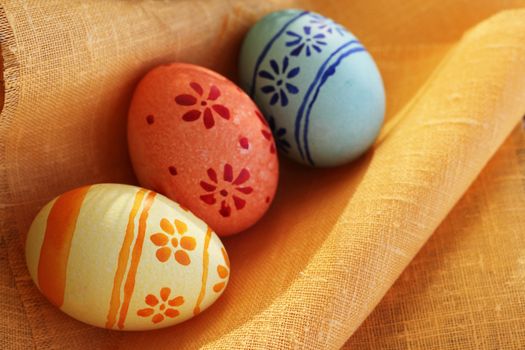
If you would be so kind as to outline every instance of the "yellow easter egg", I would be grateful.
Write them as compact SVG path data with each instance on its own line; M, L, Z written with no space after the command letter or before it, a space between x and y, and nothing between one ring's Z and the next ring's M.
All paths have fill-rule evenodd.
M67 192L56 198L43 207L32 223L26 240L26 262L33 281L50 302L72 317L95 326L119 330L142 330L162 328L180 323L196 315L214 303L227 286L230 270L228 256L220 240L207 224L169 199L152 191L133 186L113 184L99 184L80 188Z

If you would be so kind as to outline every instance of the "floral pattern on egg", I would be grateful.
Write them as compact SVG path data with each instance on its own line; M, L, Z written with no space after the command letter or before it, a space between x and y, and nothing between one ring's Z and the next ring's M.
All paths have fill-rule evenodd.
M184 94L178 95L175 99L176 103L181 106L191 106L192 109L182 115L182 119L187 122L196 121L202 117L203 122L206 129L212 128L215 124L215 114L216 114L226 120L230 120L230 114L229 109L220 103L216 103L221 95L220 90L215 85L211 85L207 97L203 96L204 91L200 84L192 81L189 85L199 96L195 96L190 94Z
M248 195L253 192L253 188L244 184L250 179L250 172L245 168L241 169L238 175L234 178L234 172L232 166L229 164L225 164L222 177L218 177L216 171L211 168L207 170L208 181L201 181L200 185L207 193L200 196L200 199L207 204L212 206L220 203L219 214L224 217L228 217L231 216L232 206L231 208L232 203L236 210L242 210L246 205L246 198L242 195Z
M191 264L191 259L189 253L195 249L197 244L195 239L193 236L186 234L188 230L186 225L182 220L175 219L173 226L167 218L163 218L160 223L162 232L155 233L149 237L152 243L159 247L156 252L157 259L161 262L165 262L169 260L172 255L177 263L185 266Z
M274 198L278 179L278 163L275 144L271 131L266 123L261 127L258 108L244 92L227 79L207 69L189 64L176 63L158 67L149 72L138 85L131 103L128 119L128 139L130 154L135 172L142 186L155 189L189 209L208 223L220 236L238 233L254 224L266 211L271 203L266 198ZM297 72L291 67L282 67L280 73L293 78ZM296 88L286 82L275 81L275 85L280 84L288 93ZM280 103L285 101L284 92L276 91Z
M174 307L181 306L184 302L184 296L178 296L172 299L168 300L172 289L165 287L160 290L159 296L152 294L148 294L145 298L145 303L148 307L138 310L137 313L138 316L147 318L151 317L151 322L155 324L165 321L166 317L172 318L176 317L180 315L180 311Z
M259 20L248 33L242 46L239 63L239 74L243 87L256 102L269 121L273 119L273 135L281 153L303 164L322 167L337 166L356 159L373 144L383 123L385 108L384 88L380 74L372 58L361 43L346 29L332 20L310 11L285 10L272 13Z
M292 83L294 78L300 73L300 67L295 67L289 70L289 58L285 56L280 66L274 59L270 60L271 71L263 70L259 71L259 76L264 79L269 80L261 88L262 92L271 96L269 101L270 105L274 105L279 102L281 106L287 106L289 102L289 94L296 95L299 91L298 87Z
M225 249L219 239L208 225L164 196L149 190L128 185L98 184L73 190L58 197L46 205L39 213L31 225L26 242L26 260L31 277L44 296L53 304L72 317L94 326L117 330L143 330L167 327L184 321L198 314L213 303L222 292L228 281L230 267Z

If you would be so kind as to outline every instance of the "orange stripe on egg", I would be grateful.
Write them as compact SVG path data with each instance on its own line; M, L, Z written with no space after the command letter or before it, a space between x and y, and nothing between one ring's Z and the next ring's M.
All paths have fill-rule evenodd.
M70 191L58 197L48 215L45 234L40 253L38 268L38 287L54 306L61 307L64 301L67 267L71 245L76 226L78 216L83 202L90 186L86 186L81 188Z
M132 243L134 238L135 222L134 222L147 190L141 189L136 193L133 205L129 214L124 240L118 256L117 269L115 274L111 298L107 317L106 328L112 328L115 323L121 300L120 299L122 284L127 266Z
M203 251L203 267L201 283L201 289L194 310L194 315L200 314L200 305L204 299L206 290L208 273L209 257L208 249L211 237L212 232L210 227L208 226L207 232L205 238L204 246Z
M118 328L123 329L129 306L130 301L132 296L135 284L135 279L142 252L142 249L145 236L148 215L156 194L155 192L149 192L144 203L143 209L139 218L138 232L134 247L133 248L130 268L124 286L124 300L120 311L120 315L118 323Z

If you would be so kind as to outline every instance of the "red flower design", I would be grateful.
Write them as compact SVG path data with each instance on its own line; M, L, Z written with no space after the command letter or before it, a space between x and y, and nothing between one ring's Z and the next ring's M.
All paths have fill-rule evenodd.
M202 115L204 124L207 130L215 126L214 116L214 112L224 119L229 120L230 118L230 112L228 108L221 104L214 103L221 96L221 92L215 85L211 85L207 98L203 98L204 91L201 85L195 82L189 84L193 91L197 93L197 97L191 94L182 94L175 97L176 103L181 106L194 106L198 104L201 106L200 109L192 109L183 114L182 119L187 122L197 121Z
M257 110L255 110L255 113L261 122L265 127L268 127L268 123L261 113Z
M219 179L214 169L210 168L207 170L207 174L210 182L201 181L200 186L208 193L200 196L200 199L208 205L215 205L218 201L216 197L219 196L220 205L219 213L224 217L228 217L231 215L230 196L236 209L240 210L246 206L246 199L241 198L241 194L247 195L253 192L253 188L249 186L241 186L250 179L250 172L245 168L242 169L234 180L233 167L227 163L224 167L223 178Z
M265 139L271 143L270 146L270 153L274 154L276 152L275 145L272 139L272 133L270 130L267 122L263 116L260 112L256 110L255 113L260 120L264 127L265 128L261 129L261 133Z

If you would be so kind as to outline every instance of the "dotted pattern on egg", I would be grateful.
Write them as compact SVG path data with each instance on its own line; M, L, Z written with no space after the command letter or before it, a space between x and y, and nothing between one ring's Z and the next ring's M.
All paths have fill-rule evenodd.
M80 188L63 194L44 207L33 222L27 238L26 253L28 268L33 279L41 291L51 303L73 317L96 326L120 330L138 330L164 327L179 323L196 315L213 303L223 291L228 281L230 265L227 254L219 239L206 224L168 199L154 192L132 186L102 184Z

